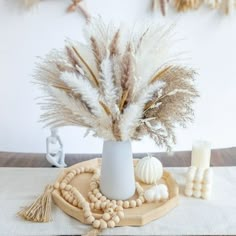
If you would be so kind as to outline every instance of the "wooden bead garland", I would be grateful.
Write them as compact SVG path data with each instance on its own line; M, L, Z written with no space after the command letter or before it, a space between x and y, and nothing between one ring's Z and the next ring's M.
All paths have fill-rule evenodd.
M81 168L74 169L68 172L66 176L61 181L54 184L54 188L59 190L65 200L74 206L82 209L83 213L86 223L90 224L96 229L101 229L112 228L116 226L124 216L124 209L133 208L141 206L145 202L144 195L144 190L137 181L136 184L136 190L138 194L138 198L124 201L120 200L112 200L108 199L100 192L99 187L99 183L100 173L99 169L95 168L79 167ZM84 173L93 173L90 184L90 190L88 193L88 198L92 202L88 203L81 193L74 187L70 183L75 176ZM104 211L100 219L96 219L93 215L92 210L99 210Z

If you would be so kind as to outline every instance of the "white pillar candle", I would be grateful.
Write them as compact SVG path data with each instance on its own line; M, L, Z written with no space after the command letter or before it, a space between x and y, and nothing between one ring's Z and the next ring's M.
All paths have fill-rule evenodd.
M210 143L206 141L195 141L193 144L192 151L191 166L194 166L198 168L202 168L205 169L210 167L210 162L211 152Z

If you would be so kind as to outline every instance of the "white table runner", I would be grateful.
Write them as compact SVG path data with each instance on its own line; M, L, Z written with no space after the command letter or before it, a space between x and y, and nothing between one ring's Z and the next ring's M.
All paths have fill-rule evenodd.
M212 199L207 201L202 199L188 198L183 195L184 174L187 168L167 168L174 176L180 186L180 199L179 206L174 209L167 215L142 227L119 227L112 229L108 229L103 232L104 235L180 235L203 234L236 234L236 167L216 167L212 169L214 173ZM53 183L61 169L49 168L0 168L0 235L65 235L72 234L77 235L87 233L90 227L82 224L76 220L68 216L56 206L53 206L53 221L48 223L35 223L24 221L16 215L21 206L25 206L32 202L36 198L38 194L41 194L46 184Z

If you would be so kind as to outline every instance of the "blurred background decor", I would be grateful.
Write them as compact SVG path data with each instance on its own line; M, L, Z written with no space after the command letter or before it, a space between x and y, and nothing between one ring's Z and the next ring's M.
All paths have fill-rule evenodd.
M191 10L196 10L200 8L201 7L207 7L211 9L215 9L220 11L227 15L231 14L235 9L236 5L236 1L234 0L152 0L152 10L160 9L161 12L163 16L165 16L168 8L170 7L174 8L177 12L185 12Z

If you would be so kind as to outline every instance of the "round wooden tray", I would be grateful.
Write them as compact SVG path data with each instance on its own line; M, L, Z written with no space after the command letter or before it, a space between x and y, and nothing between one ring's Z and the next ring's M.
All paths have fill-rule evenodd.
M165 201L150 203L144 203L142 206L135 208L124 209L125 216L120 222L117 226L141 226L163 216L177 206L178 202L179 189L177 184L169 172L165 171L164 172L163 176L159 183L164 183L167 185L169 192L169 200ZM55 203L67 214L75 218L81 222L85 224L85 220L81 209L72 205L64 199L60 193L60 190L54 190L52 195ZM84 173L75 177L70 184L75 187L78 188L82 195L89 201L87 195L89 191L89 184L92 174L88 173ZM102 159L98 158L83 162L82 162L65 169L61 174L56 181L61 181L67 173L67 172L82 166L87 167L101 167L101 160ZM100 218L103 213L97 210L93 212L94 218ZM145 189L152 187L149 185L147 185L140 182L141 186ZM138 160L134 160L134 167L136 164ZM137 195L135 194L132 198L137 198Z

